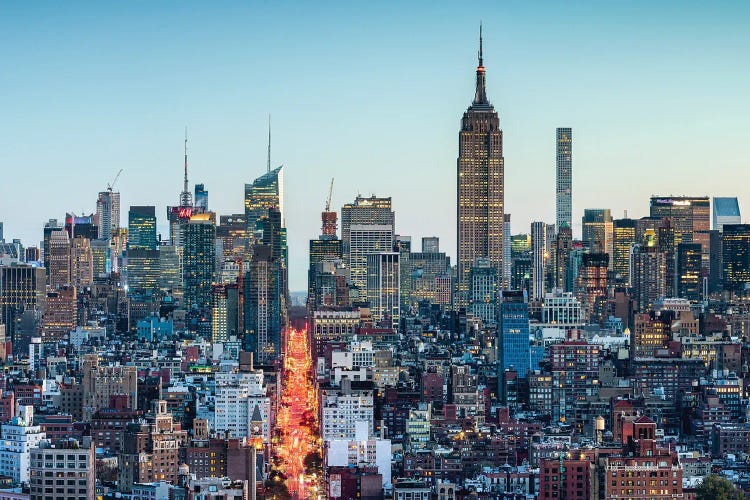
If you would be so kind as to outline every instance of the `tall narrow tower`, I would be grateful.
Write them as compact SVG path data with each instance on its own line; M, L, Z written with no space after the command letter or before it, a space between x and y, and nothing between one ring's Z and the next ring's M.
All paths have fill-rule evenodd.
M458 255L458 292L455 302L456 307L467 306L469 276L470 270L477 258L489 258L491 266L497 269L498 275L502 276L504 233L504 162L502 148L502 134L497 113L487 98L483 60L482 33L480 26L480 41L474 100L463 116L459 136L459 155L457 161L457 233Z
M558 230L564 227L570 227L572 230L572 128L556 128L556 226Z

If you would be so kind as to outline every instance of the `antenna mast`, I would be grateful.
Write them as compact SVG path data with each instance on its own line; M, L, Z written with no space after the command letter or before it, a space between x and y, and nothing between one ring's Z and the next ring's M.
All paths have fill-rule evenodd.
M267 158L267 172L269 172L270 174L271 168L271 115L269 112L268 119L268 135Z

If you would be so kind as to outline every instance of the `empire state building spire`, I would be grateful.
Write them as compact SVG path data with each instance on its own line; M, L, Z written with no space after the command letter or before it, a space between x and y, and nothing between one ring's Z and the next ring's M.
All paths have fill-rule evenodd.
M480 23L479 49L478 54L478 64L476 72L476 88L475 97L473 103L475 105L488 105L490 104L486 94L485 71L483 63L483 47L482 26Z

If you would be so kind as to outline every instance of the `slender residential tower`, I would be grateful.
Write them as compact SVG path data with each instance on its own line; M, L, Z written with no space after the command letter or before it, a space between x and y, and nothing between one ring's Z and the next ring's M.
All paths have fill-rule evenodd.
M480 26L480 42L476 75L476 87L474 100L463 116L459 136L459 155L457 161L457 234L458 256L458 286L455 307L466 307L467 303L470 270L477 258L488 258L492 267L496 268L499 276L503 276L504 214L504 162L502 148L502 133L497 112L487 99L482 46L482 32Z
M556 128L556 226L558 230L566 226L572 228L572 128Z

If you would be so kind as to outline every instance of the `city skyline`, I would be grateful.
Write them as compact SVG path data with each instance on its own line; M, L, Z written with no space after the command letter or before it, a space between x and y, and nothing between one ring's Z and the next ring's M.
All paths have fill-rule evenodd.
M190 129L190 184L203 183L209 192L209 207L221 214L242 213L244 185L266 172L266 113L274 114L272 163L286 168L291 290L305 290L308 240L317 236L330 176L336 179L332 206L338 209L359 194L393 197L397 234L441 237L441 246L455 259L455 208L434 201L455 196L456 140L461 113L472 100L478 15L443 6L428 13L410 6L396 22L375 7L356 13L347 12L312 28L284 15L286 10L235 6L208 11L187 6L170 12L169 23L159 25L160 11L152 19L110 6L77 19L83 7L50 7L40 16L22 6L5 5L1 8L7 60L16 70L0 84L0 93L7 98L6 119L0 126L0 163L6 165L0 206L6 239L20 237L26 246L39 245L44 222L71 212L95 213L97 196L123 167L118 185L123 215L130 206L155 204L159 233L169 235L164 206L177 204L182 184L182 131L186 123ZM578 6L564 12L570 27L552 26L556 7L539 19L524 7L483 10L488 95L499 113L505 140L506 212L512 214L512 233L529 232L531 220L555 221L555 146L552 130L565 125L577 130L573 222L576 237L583 208L609 208L616 219L627 209L631 218L648 215L648 197L656 193L695 196L739 196L741 208L749 199L729 181L743 179L742 128L750 107L743 93L750 75L740 64L749 40L738 21L748 6L720 6L697 13L633 4L618 12L600 9L575 19ZM586 62L574 61L564 68L544 51L545 43L564 32ZM357 104L362 119L353 126L341 127L341 111ZM607 33L610 49L589 47L585 41ZM606 189L599 176L610 172L613 185L633 185L630 190ZM692 37L692 29L708 19L723 19L701 27L701 37ZM585 23L608 19L613 32ZM115 67L105 56L113 50L124 65ZM212 36L227 53L211 53ZM28 33L54 24L29 43ZM414 96L419 94L429 106L414 108ZM316 32L334 27L340 30L325 37ZM529 29L528 42L519 44L520 34ZM315 41L300 49L305 34ZM92 19L99 22L96 29L84 29ZM365 33L356 30L368 15ZM152 33L137 41L127 35ZM90 38L101 42L101 46L89 47ZM31 193L36 203L23 205ZM285 36L273 31L286 25ZM50 86L50 74L59 84Z

